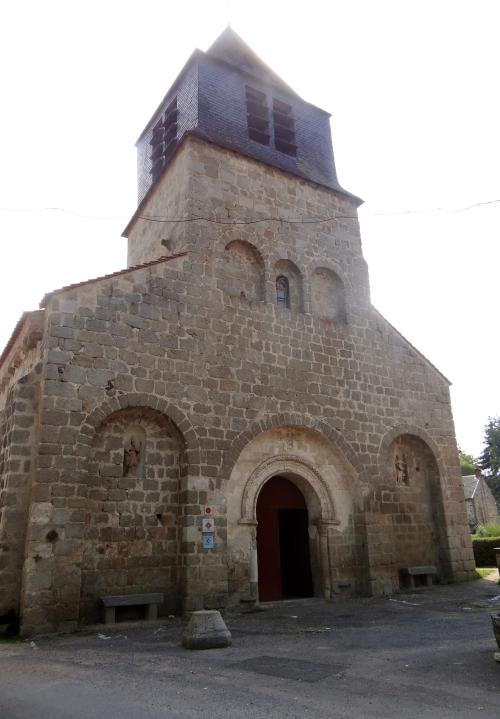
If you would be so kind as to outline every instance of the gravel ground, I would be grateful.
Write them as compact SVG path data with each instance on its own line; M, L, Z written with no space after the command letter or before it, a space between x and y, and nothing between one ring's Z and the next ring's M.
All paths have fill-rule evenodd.
M232 648L192 652L181 648L182 622L178 617L154 625L102 627L71 635L43 637L13 643L0 642L0 719L137 719L217 717L268 719L287 717L326 719L396 718L500 717L500 664L492 658L496 648L489 614L500 611L500 587L494 581L480 580L471 583L438 587L381 598L330 602L314 599L266 604L253 610L226 612L225 619L234 639Z

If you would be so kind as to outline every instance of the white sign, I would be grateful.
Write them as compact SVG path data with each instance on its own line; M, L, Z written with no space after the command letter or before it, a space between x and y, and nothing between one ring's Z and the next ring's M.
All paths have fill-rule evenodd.
M208 518L202 518L202 532L205 533L214 533L214 520L210 517Z
M212 507L208 506L205 506L204 509L204 514L208 515L212 515L213 513Z

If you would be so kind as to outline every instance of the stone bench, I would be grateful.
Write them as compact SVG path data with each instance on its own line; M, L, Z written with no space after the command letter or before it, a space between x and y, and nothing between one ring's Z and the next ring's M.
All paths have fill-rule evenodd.
M116 607L129 606L146 606L146 620L153 620L158 618L158 606L164 602L164 593L145 593L141 594L134 594L106 596L100 597L105 609L104 623L108 624L115 623L116 619L115 613Z
M438 574L435 566L429 565L423 566L413 566L401 568L400 571L401 577L405 586L411 589L415 589L417 585L415 581L416 577L423 579L419 586L432 586L433 577Z

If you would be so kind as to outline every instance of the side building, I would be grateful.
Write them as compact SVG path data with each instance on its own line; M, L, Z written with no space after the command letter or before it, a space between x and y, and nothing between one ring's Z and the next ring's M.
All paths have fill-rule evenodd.
M417 565L434 565L442 581L467 578L474 570L447 379L372 307L357 218L359 199L338 185L327 113L302 100L254 54L232 30L226 29L207 52L195 51L138 140L139 206L128 225L128 268L48 293L37 310L22 317L0 359L0 613L20 616L23 634L69 628L99 620L102 595L157 591L165 594L164 612L301 596L339 597L397 592L402 569ZM215 533L202 532L207 516L214 520Z
M485 480L482 476L480 469L477 469L474 475L470 475L462 476L468 522L470 532L474 534L479 524L495 523L499 521L499 513L495 498Z

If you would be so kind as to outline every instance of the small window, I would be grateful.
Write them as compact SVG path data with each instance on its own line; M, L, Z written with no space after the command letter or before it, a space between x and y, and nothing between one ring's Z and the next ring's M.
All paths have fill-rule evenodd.
M245 86L246 96L247 116L248 132L249 138L262 144L269 145L270 136L269 131L269 115L266 96L265 94L249 86Z
M281 275L276 278L276 288L277 304L282 307L289 308L290 306L290 299L289 282L287 277Z
M273 103L274 144L276 149L284 153L292 156L296 156L297 147L295 143L295 125L291 106L274 98Z
M153 182L157 180L163 169L175 146L177 137L177 121L178 117L177 102L176 96L169 104L153 129L152 136L150 141L151 151L150 155L151 161L151 168L150 172Z

